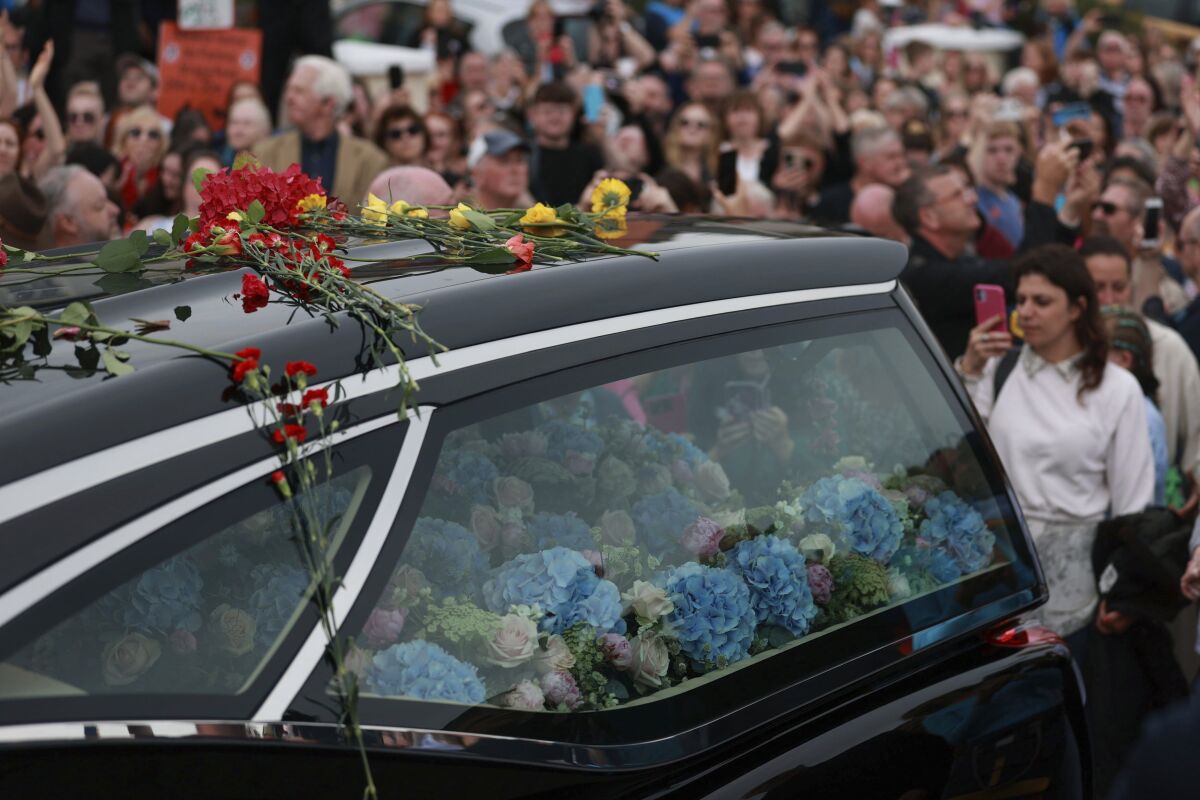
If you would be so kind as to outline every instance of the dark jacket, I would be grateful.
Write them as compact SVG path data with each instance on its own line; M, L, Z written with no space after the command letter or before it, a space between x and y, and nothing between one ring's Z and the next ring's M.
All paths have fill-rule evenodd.
M1187 603L1180 591L1180 581L1189 561L1188 543L1192 532L1192 525L1182 521L1169 509L1150 509L1142 513L1125 515L1099 523L1092 553L1093 568L1099 582L1100 594L1110 609L1168 624Z

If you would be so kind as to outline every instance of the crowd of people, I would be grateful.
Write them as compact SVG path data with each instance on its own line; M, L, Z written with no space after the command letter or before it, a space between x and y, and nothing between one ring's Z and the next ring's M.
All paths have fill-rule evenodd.
M296 162L350 206L374 195L425 205L468 201L487 208L585 202L600 179L615 176L629 183L633 210L796 220L861 231L907 244L911 257L901 279L962 376L990 430L1030 525L1051 592L1042 621L1067 638L1085 668L1096 636L1120 636L1148 622L1103 602L1089 554L1099 521L1157 505L1195 516L1200 474L1200 113L1200 39L1177 44L1154 30L1122 29L1096 9L1081 15L1070 1L794 3L765 0L601 0L587 14L560 19L549 0L532 0L523 19L506 29L506 50L474 52L449 0L429 0L420 26L401 43L431 50L437 66L426 96L400 81L376 94L330 57L328 42L297 35L290 69L264 70L264 84L238 83L230 91L222 130L190 108L167 120L156 111L157 69L138 52L120 55L111 74L96 75L56 61L54 40L36 37L28 14L0 17L8 58L0 58L0 237L27 248L68 246L169 224L175 213L197 214L199 197L189 177L196 168L219 169L248 154L276 170ZM961 29L1016 28L1025 44L1009 52L946 49L918 39L885 49L890 29L924 21ZM1015 312L980 321L975 304L978 285L1001 287ZM386 39L383 19L366 10L343 24L368 39ZM1191 601L1200 597L1200 556L1192 559L1180 590ZM307 29L329 29L329 4L307 3ZM272 38L271 64L288 49Z

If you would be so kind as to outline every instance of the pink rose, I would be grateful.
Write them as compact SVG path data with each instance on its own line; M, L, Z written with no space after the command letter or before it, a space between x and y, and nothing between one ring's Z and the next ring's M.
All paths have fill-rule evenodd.
M834 587L834 582L830 571L824 566L820 564L808 564L807 571L808 583L815 602L819 605L825 605L829 603Z
M488 642L488 661L502 667L515 667L532 659L538 645L538 632L536 623L529 619L516 614L508 614L501 619L501 624Z
M718 462L709 461L700 465L696 470L696 485L699 490L710 497L719 500L725 500L730 494L731 490L729 480L723 468Z
M625 670L629 669L633 661L632 647L628 639L620 634L610 633L601 636L602 647L606 657L616 670Z
M181 654L193 653L197 648L197 641L195 637L191 632L184 629L177 629L167 638L174 652Z
M634 524L629 514L624 511L607 511L600 517L599 524L602 542L611 546L625 546L631 544L635 538L635 529Z
M595 455L568 449L565 453L563 466L570 472L575 475L588 475L594 470L596 462Z
M533 510L534 490L530 484L516 477L510 476L497 478L494 482L494 489L498 504L502 508L515 508L530 514Z
M631 643L632 651L632 662L630 670L633 674L634 682L640 686L656 689L662 686L670 665L670 654L665 640L659 635L651 631L639 634Z
M724 530L718 523L707 517L700 517L686 527L682 534L680 543L683 548L694 555L700 557L705 557L714 555L719 551L721 538L724 534Z
M544 674L541 678L541 688L547 701L554 706L564 706L573 710L582 704L583 698L575 679L568 671L555 671Z
M523 264L531 264L535 246L534 242L525 242L522 234L517 234L506 241L505 248L513 255L515 259Z
M404 627L408 611L404 609L394 609L374 608L363 628L363 632L366 636L370 647L380 649L397 641Z
M485 552L491 551L500 541L502 533L502 523L496 511L489 506L473 506L471 513L470 526L478 541L480 548Z
M529 710L536 711L545 709L545 696L540 686L532 681L526 680L519 683L500 697L500 706L520 710Z

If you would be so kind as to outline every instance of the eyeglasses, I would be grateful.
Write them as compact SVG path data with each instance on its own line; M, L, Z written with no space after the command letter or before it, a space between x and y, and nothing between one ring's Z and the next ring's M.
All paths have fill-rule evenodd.
M1125 210L1116 204L1108 201L1098 201L1093 204L1092 208L1093 212L1099 210L1103 216L1110 216L1116 213L1120 210Z
M950 193L940 198L935 198L934 205L939 205L949 201L960 200L965 200L969 197L973 197L974 193L974 188L968 185L964 185L959 187Z
M161 139L162 135L161 131L156 128L146 129L135 127L129 130L128 135L131 138L140 138L144 136L151 140L157 140Z
M706 120L693 118L680 118L680 127L690 127L702 130L707 130L710 126L710 122Z
M68 112L67 117L68 123L72 124L80 122L88 124L95 124L97 117L95 113L90 111L85 112Z
M422 134L422 128L418 125L414 123L404 127L398 127L390 128L387 132L387 138L390 140L398 140L406 136L417 136Z

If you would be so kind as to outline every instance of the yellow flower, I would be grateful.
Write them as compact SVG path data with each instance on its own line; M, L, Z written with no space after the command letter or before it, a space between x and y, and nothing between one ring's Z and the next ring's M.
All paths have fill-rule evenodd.
M370 224L383 227L386 223L388 208L388 204L383 200L372 193L368 194L368 204L364 208L362 215L363 219Z
M619 207L623 209L627 206L631 196L631 192L629 188L622 180L608 178L601 181L592 194L592 213L598 213Z
M596 222L594 232L597 237L603 239L611 239L620 238L626 235L628 231L626 217L624 213L618 215L610 212L599 218Z
M323 209L327 208L327 196L313 193L307 196L298 201L296 207L301 212L306 212Z
M462 230L467 230L471 228L471 223L465 216L463 212L468 211L472 211L471 207L463 203L459 203L457 207L451 210L449 216L449 225Z
M534 235L551 237L560 235L564 232L562 228L542 227L544 223L551 223L560 221L554 208L545 205L539 202L527 209L526 213L520 218L519 223L524 226L534 226L528 232Z
M417 218L428 218L428 211L422 207L416 206L411 206L405 201L401 200L397 200L390 205L389 212L397 216L407 216Z
M227 214L226 219L237 222L241 222L244 218L244 217L240 212L236 211L232 211Z
M407 212L407 216L414 218L426 219L430 216L428 210L422 207L412 207Z

